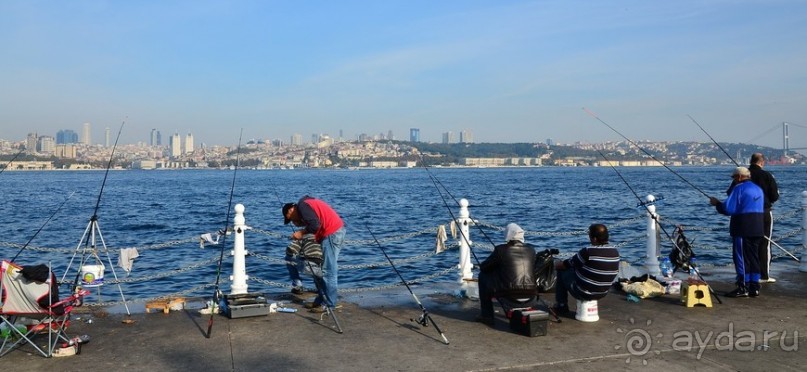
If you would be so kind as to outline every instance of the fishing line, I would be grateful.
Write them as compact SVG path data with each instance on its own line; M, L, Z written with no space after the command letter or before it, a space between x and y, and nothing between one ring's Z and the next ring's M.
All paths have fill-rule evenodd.
M99 209L101 200L112 162L113 162L115 150L121 133L127 119L124 119L120 126L107 165L101 187L98 194L95 207L89 223L87 231L93 236L94 232L93 227L97 227L97 222L98 218L97 213ZM77 288L81 275L81 271L79 269L73 283L73 288ZM79 264L79 268L83 267L86 260L86 255L83 253ZM88 246L90 246L91 240L89 236L88 236L84 246L85 253ZM97 258L97 254L95 251L95 246L92 246L93 252ZM68 267L73 263L72 258ZM127 308L127 315L128 313L128 306ZM81 242L79 242L80 247Z
M700 125L693 117L687 114L688 117L699 127L722 152L738 167L742 166L741 165L731 157L727 151Z
M660 164L665 168L678 177L687 184L708 198L710 198L710 196L669 167L665 163L658 159L650 153L630 139L625 136L610 125L601 119L596 115L584 107L583 110L591 116L606 126L647 155Z
M216 271L216 277L214 289L213 302L208 322L207 333L205 337L209 339L211 335L213 323L214 315L215 312L212 309L219 304L220 296L220 281L222 264L225 250L227 233L229 226L235 184L236 182L236 176L240 163L240 149L243 132L243 128L241 128L239 136L238 147L237 145L235 163L229 198L227 211L223 230L222 231L223 236L221 249Z
M448 346L449 342L443 332L432 318L429 313L413 291L393 262L373 232L366 223L364 225L379 248L393 269L421 309L422 315L417 319L419 320L409 319L425 327L430 323L434 326L435 330L439 333L442 338L444 343Z
M99 208L103 192L107 179L114 157L115 150L122 131L122 129L125 123L125 119L119 128L114 145L113 146L102 183L101 188L98 195L95 208L93 213L92 220L97 220L97 212Z
M643 201L636 191L632 187L606 156L598 148L596 150L610 166L638 200L640 205L644 207L647 212L660 228L671 242L673 246L680 254L685 255L682 250L660 222L656 214L650 211L648 204L650 203ZM718 296L708 283L703 278L698 270L694 270L700 280L707 285L711 294L715 297L718 303L722 305L722 302Z
M452 221L458 221L441 190L441 186L444 192L452 198L457 206L460 206L459 202L439 180L431 173L426 165L424 160L419 151L416 153L421 161L421 165L428 175L435 187L445 207L448 211L451 217ZM495 246L495 244L492 240L486 233L482 227L477 225L478 229L489 242L490 244ZM481 262L469 243L469 250L476 262L478 266ZM470 242L470 240L460 228L459 230L461 237L465 242Z
M31 242L43 229L50 221L62 208L66 203L75 193L73 190L67 197L57 208L50 216L31 237L10 261L13 263L16 259L22 252Z
M0 168L0 174L1 174L7 169L10 164L14 162L19 155L25 150L25 147L22 147L18 153L8 162L6 164L1 170Z

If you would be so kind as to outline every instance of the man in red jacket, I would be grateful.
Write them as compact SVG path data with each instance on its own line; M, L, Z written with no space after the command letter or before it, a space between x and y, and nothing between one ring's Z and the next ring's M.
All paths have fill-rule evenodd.
M323 201L306 195L296 203L286 203L282 209L285 225L292 221L295 226L303 227L291 234L291 239L299 240L306 234L314 234L316 241L322 245L323 252L322 279L314 278L320 290L319 294L312 303L305 305L313 312L325 312L324 306L335 308L337 301L338 273L338 255L344 241L345 233L344 223L336 211Z

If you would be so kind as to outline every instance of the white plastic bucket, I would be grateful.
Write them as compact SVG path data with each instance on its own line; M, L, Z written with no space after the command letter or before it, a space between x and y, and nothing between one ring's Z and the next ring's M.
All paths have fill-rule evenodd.
M599 320L598 311L598 301L595 300L591 301L585 301L577 300L577 306L575 318L579 321L586 322L595 322Z
M85 265L81 267L81 286L87 288L98 287L103 285L103 279L105 266L101 264L102 265Z

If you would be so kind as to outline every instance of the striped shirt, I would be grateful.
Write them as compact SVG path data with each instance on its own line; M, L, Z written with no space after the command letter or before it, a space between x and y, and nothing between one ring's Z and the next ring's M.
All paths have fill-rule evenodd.
M301 240L292 240L286 248L286 255L291 257L299 255L301 259L311 261L317 264L321 264L323 261L323 253L321 244L317 243L313 234L305 234Z
M580 292L589 300L595 300L604 297L608 292L612 284L618 273L620 257L618 251L615 247L606 245L583 247L576 255L565 261L565 267L574 269L576 274L576 280L575 285Z

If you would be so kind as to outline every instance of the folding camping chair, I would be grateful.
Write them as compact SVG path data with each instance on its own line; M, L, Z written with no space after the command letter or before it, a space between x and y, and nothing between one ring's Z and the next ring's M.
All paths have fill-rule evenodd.
M44 357L52 357L59 343L70 343L71 339L66 333L72 309L80 303L81 298L90 293L86 290L80 290L76 293L62 300L52 297L56 292L51 289L57 286L55 277L48 267L49 280L45 282L29 280L22 275L22 266L4 260L0 266L0 281L2 305L0 309L0 325L5 329L0 337L0 357L15 349L27 344L31 346ZM38 345L34 340L47 337L47 344L43 346Z

